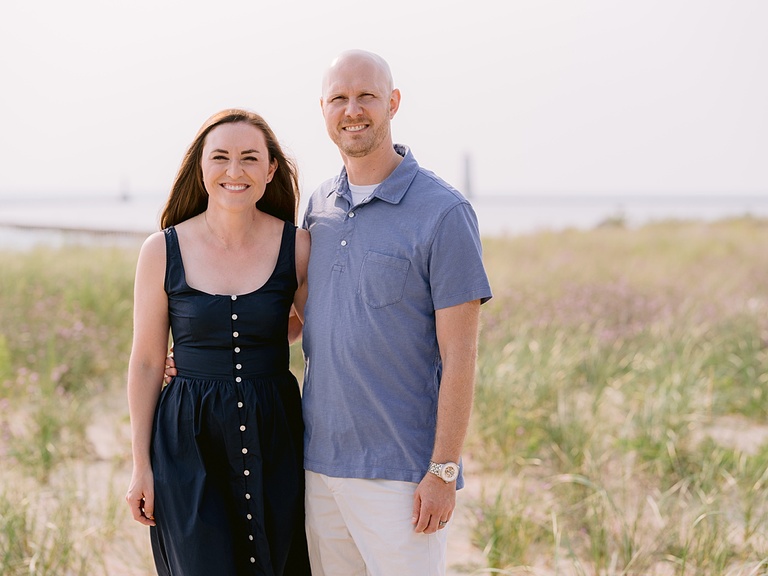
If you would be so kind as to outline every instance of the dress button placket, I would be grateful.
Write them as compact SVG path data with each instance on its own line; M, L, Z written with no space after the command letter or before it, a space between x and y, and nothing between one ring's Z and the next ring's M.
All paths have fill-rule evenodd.
M237 327L238 314L234 311L234 307L237 300L237 295L231 295L232 304L231 321L233 341L233 374L236 383L242 382L241 372L243 367L238 356L242 349L236 345L239 334ZM243 436L241 433L241 449L243 461L243 474L245 478L244 491L244 498L248 506L251 496L249 492L248 479L250 472L247 467L246 458L249 449L243 444ZM245 433L246 427L244 423L246 418L243 410L245 406L243 400L239 399L237 403L240 423L240 431ZM245 516L249 522L252 520L252 515L249 510ZM255 563L255 557L251 556L249 559L251 563ZM249 541L253 542L254 538L252 534L249 534Z

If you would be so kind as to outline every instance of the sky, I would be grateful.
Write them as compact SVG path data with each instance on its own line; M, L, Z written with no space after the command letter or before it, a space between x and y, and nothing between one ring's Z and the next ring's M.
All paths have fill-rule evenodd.
M381 54L390 64L403 101L393 123L394 141L409 145L420 163L460 189L466 188L465 158L469 159L471 188L474 195L579 194L768 194L768 2L760 0L414 0L404 3L370 3L359 0L337 0L331 4L314 0L137 0L121 3L104 0L40 0L36 2L3 2L0 11L0 198L131 194L166 196L185 149L206 117L225 107L246 107L263 115L300 168L303 197L341 168L341 158L326 134L319 106L321 75L338 51L358 47Z

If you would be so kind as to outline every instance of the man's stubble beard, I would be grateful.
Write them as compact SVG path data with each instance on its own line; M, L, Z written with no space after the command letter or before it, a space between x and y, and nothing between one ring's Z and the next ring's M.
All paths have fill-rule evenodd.
M358 140L344 138L345 134L342 128L333 134L332 138L334 142L344 155L354 158L359 158L364 157L376 150L387 137L388 131L388 125L385 124L374 128L372 133L364 139Z

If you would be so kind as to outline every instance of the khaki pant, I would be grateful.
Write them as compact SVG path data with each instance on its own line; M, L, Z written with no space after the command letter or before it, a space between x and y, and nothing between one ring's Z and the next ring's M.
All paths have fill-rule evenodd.
M414 493L418 484L408 482L331 477L306 471L306 523L310 560L313 576L441 576L445 575L448 527L430 535L415 533L411 521Z

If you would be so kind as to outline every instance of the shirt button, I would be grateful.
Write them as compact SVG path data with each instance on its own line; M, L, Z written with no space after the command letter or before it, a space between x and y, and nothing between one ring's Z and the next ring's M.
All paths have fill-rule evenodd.
M237 296L236 295L232 295L231 298L232 301L237 300Z
M248 492L247 494L246 492L245 497L248 500L250 500L251 496Z
M250 475L250 471L248 470L244 470L244 474L245 476L249 476Z
M247 514L247 519L250 520L252 519L252 515L250 514L251 513Z
M243 406L243 402L238 402L238 408L242 408Z
M341 246L345 246L347 245L347 241L346 240L342 240L341 242Z
M348 213L350 218L354 218L356 214L354 213L356 212L352 211Z
M238 370L242 369L242 365L240 364L236 364L236 369Z
M253 541L254 538L253 535L249 535L249 540L252 541Z
M240 431L244 431L246 430L246 426L245 425L241 425L240 427Z
M250 560L251 563L255 563L255 558L253 557L251 557Z
M238 384L239 383L242 381L242 378L238 376L238 377L235 378L235 380Z
M241 350L240 347L235 347L234 350L235 353L240 353Z
M247 454L248 453L248 449L246 448L242 448L242 452L243 454Z
M237 338L238 336L239 338L239 332L235 331L234 333L233 331L233 337Z

